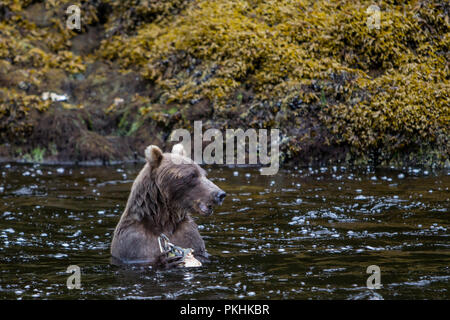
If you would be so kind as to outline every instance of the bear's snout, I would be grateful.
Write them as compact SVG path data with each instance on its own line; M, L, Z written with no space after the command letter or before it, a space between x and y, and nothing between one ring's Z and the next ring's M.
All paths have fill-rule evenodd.
M221 190L217 191L214 195L214 202L219 205L221 205L223 202L226 195L226 192L222 191L224 190Z

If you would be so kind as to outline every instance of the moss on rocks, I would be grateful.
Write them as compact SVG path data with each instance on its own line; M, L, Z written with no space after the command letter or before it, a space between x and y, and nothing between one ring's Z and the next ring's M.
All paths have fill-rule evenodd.
M63 153L61 157L91 151L86 136L100 142L98 136L118 136L131 153L138 152L144 143L141 135L148 130L163 144L173 128L191 126L193 120L202 120L219 129L230 127L281 127L283 136L283 160L304 163L344 162L384 164L444 164L450 155L449 128L449 42L449 4L435 0L385 1L380 4L380 28L368 27L372 1L253 0L195 1L182 0L160 1L129 0L125 1L99 0L78 1L82 11L82 31L72 31L65 28L65 10L71 1L59 0L44 2L7 0L0 7L0 143L24 141L31 136L43 115L64 104L39 100L43 91L71 92L67 110L82 105L84 110L70 110L91 118L78 134L85 141L72 145L72 152ZM112 145L97 156L102 159L117 159L131 157L117 152L117 146ZM107 72L121 68L122 74ZM64 145L58 144L58 150L64 150Z

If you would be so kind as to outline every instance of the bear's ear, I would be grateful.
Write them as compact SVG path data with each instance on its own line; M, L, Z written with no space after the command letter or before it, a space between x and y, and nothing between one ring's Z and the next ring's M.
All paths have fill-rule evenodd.
M174 145L171 152L172 154L176 154L182 156L187 156L187 154L182 144L180 143Z
M158 146L153 145L149 145L145 150L145 157L147 161L150 165L152 169L157 168L160 164L162 160L163 156L163 154L161 150Z

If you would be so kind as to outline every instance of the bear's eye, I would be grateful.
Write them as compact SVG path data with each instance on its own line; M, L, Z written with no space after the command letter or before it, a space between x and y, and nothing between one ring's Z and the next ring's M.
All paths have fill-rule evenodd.
M198 173L196 172L191 172L187 177L188 181L191 181L197 178L198 177Z

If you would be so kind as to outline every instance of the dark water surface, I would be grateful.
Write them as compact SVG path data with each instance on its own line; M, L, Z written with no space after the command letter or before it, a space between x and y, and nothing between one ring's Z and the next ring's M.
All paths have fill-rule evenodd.
M212 262L199 268L159 271L148 268L124 268L110 264L109 246L114 228L125 205L132 182L142 165L127 165L107 167L65 167L36 165L0 164L0 299L70 299L75 298L164 299L168 298L199 299L253 298L292 299L450 299L450 275L449 200L450 172L414 169L374 171L370 169L351 170L337 167L280 171L276 176L262 176L253 168L215 168L210 170L209 177L229 194L224 203L211 217L197 219L208 250L214 257ZM69 290L66 285L68 265L78 265L81 269L81 290ZM380 266L382 289L368 290L366 268L371 265Z

